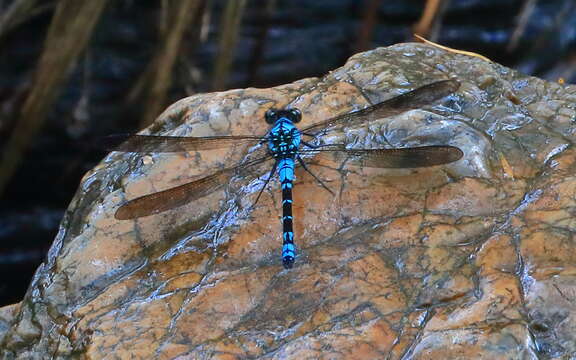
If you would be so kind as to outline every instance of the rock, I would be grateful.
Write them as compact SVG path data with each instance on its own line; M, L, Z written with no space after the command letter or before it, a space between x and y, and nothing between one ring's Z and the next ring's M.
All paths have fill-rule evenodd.
M147 133L196 136L267 133L263 117L267 108L290 105L303 111L302 126L368 105L435 81L456 77L461 89L432 106L331 134L332 138L367 147L443 144L457 146L465 152L464 159L449 165L415 169L385 169L341 167L339 163L323 162L312 168L338 195L332 196L301 168L297 168L293 210L298 257L294 269L284 270L281 263L280 193L278 184L271 185L255 208L251 206L270 163L231 179L223 189L177 209L130 221L115 220L114 212L125 200L172 187L242 161L250 151L246 145L194 153L141 155L113 152L85 177L64 218L47 260L38 270L22 303L0 310L0 335L3 358L16 359L74 358L187 359L217 358L314 359L485 359L568 358L576 355L576 254L575 247L576 171L574 142L576 89L528 77L496 64L418 44L401 44L355 55L345 65L322 78L311 78L270 89L247 89L192 96L174 104L148 129Z

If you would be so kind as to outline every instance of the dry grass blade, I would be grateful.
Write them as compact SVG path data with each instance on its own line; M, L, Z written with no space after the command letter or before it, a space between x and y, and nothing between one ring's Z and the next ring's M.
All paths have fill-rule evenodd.
M60 92L68 74L80 54L84 49L103 10L108 0L79 1L75 0L61 0L57 6L45 40L44 49L39 61L31 91L22 108L12 135L5 146L0 163L0 195L20 162L26 149L41 128L50 107Z
M372 40L374 29L377 23L378 17L378 8L380 4L380 0L369 0L364 6L364 8L360 30L358 36L356 48L356 52L364 51L370 48L370 44Z
M228 1L226 7L223 17L219 42L219 49L214 72L212 90L219 90L224 89L234 54L234 50L237 42L242 15L246 4L246 0L237 0L235 1Z
M268 0L265 7L259 8L261 20L260 23L260 27L255 38L255 46L253 50L251 59L249 62L248 79L247 83L254 85L260 80L258 74L260 67L262 66L267 42L269 29L272 24L272 18L276 10L276 0Z
M518 17L516 21L516 25L513 33L510 38L509 42L506 49L509 53L510 52L514 51L517 47L520 39L524 33L527 26L529 20L535 9L536 4L536 0L525 0L522 8Z
M414 37L419 40L425 43L436 47L450 52L469 56L476 57L489 62L493 62L490 59L479 54L472 52L461 50L455 49L438 44L428 40L422 37L417 34L414 34Z
M166 97L167 93L172 82L172 71L181 47L182 40L186 31L189 27L199 7L201 0L174 0L166 2L166 18L170 19L170 25L164 27L162 39L157 51L153 59L149 65L144 77L142 77L131 96L134 99L136 93L145 88L146 92L145 98L143 102L147 106L144 110L142 119L141 126L144 127L150 124L162 110L165 105Z
M8 8L0 14L0 38L2 38L6 33L31 17L36 15L39 10L34 8L38 0L17 0L12 2ZM46 7L42 7L41 9L46 9Z
M435 39L439 29L438 27L441 18L445 12L449 1L447 0L426 0L426 6L420 19L418 23L413 26L414 33L419 34L426 37L430 37Z

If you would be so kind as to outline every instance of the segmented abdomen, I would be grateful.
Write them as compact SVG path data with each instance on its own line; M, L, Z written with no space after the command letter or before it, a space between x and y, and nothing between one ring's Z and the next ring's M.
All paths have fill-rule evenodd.
M292 186L294 178L294 159L290 158L283 159L280 159L278 165L278 171L281 183L282 192L283 222L283 239L282 258L284 267L288 269L292 267L295 257L295 251L293 227L292 206Z

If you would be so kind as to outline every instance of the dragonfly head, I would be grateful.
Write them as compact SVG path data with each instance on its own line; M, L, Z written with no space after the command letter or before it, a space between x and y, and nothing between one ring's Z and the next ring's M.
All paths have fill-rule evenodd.
M271 125L275 123L278 119L282 118L286 118L294 123L298 123L301 119L302 116L301 111L295 108L290 109L280 109L282 110L274 109L270 109L266 111L265 118L266 122Z

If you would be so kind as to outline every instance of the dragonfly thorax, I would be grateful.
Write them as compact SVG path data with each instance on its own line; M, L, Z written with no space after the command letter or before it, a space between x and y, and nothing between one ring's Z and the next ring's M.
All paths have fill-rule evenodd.
M294 158L300 145L301 140L301 136L300 132L289 118L285 117L281 117L275 122L268 135L269 152L277 159L288 158Z

